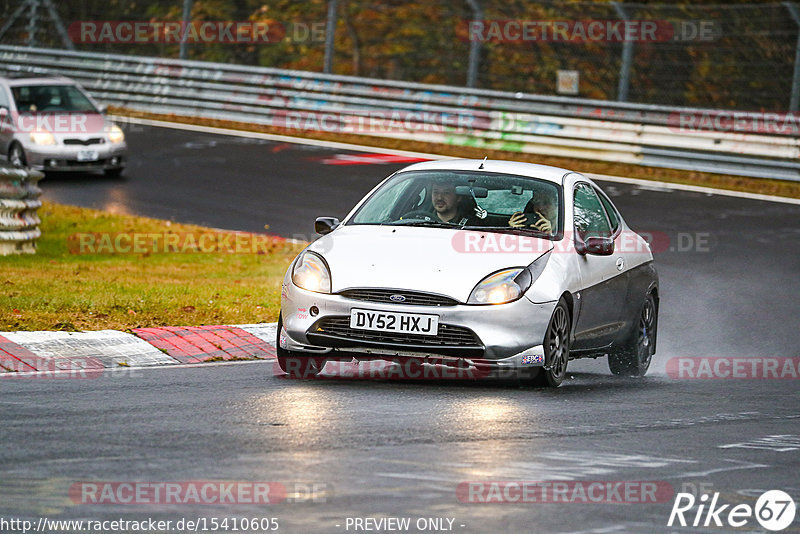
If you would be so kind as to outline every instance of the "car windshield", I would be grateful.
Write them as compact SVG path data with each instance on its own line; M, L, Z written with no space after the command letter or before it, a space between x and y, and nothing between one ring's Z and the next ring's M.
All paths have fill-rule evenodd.
M12 87L12 92L17 109L21 113L54 112L87 112L94 113L99 112L89 99L74 85L41 85L19 86Z
M400 225L526 232L550 238L560 235L563 210L559 186L551 182L530 177L474 171L412 171L397 174L387 181L364 202L347 224L364 225Z

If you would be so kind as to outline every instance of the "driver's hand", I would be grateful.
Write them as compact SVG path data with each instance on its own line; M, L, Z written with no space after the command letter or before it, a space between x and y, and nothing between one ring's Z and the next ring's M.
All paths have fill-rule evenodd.
M508 221L508 225L512 227L524 227L524 223L527 222L527 219L522 212L515 212Z
M540 218L533 224L530 226L544 233L552 233L552 225L550 221L539 212L537 210L536 214Z

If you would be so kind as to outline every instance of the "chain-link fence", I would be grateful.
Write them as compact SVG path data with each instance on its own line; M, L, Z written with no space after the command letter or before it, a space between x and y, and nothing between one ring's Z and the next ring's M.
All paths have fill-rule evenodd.
M0 43L179 58L182 40L187 41L184 54L192 59L323 72L328 38L332 37L331 71L338 74L460 86L468 85L472 68L474 87L507 91L686 106L765 111L796 111L800 73L797 66L799 10L792 2L713 5L690 5L608 2L532 2L521 0L400 1L338 0L159 0L143 3L113 0L56 3L52 0L0 0L3 16L0 26ZM325 31L330 6L335 16L333 36ZM180 26L187 8L192 26Z

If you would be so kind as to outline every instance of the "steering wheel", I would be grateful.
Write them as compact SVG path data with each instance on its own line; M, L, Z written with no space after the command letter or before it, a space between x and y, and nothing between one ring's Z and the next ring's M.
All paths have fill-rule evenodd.
M425 210L421 210L413 210L402 215L400 219L419 219L429 221L433 220L433 215L429 212Z

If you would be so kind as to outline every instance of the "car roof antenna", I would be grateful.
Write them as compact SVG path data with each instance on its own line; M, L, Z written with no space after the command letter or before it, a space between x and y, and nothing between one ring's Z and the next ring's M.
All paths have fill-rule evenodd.
M485 156L483 160L479 166L478 169L484 169L484 164L486 163L487 159L488 156Z

